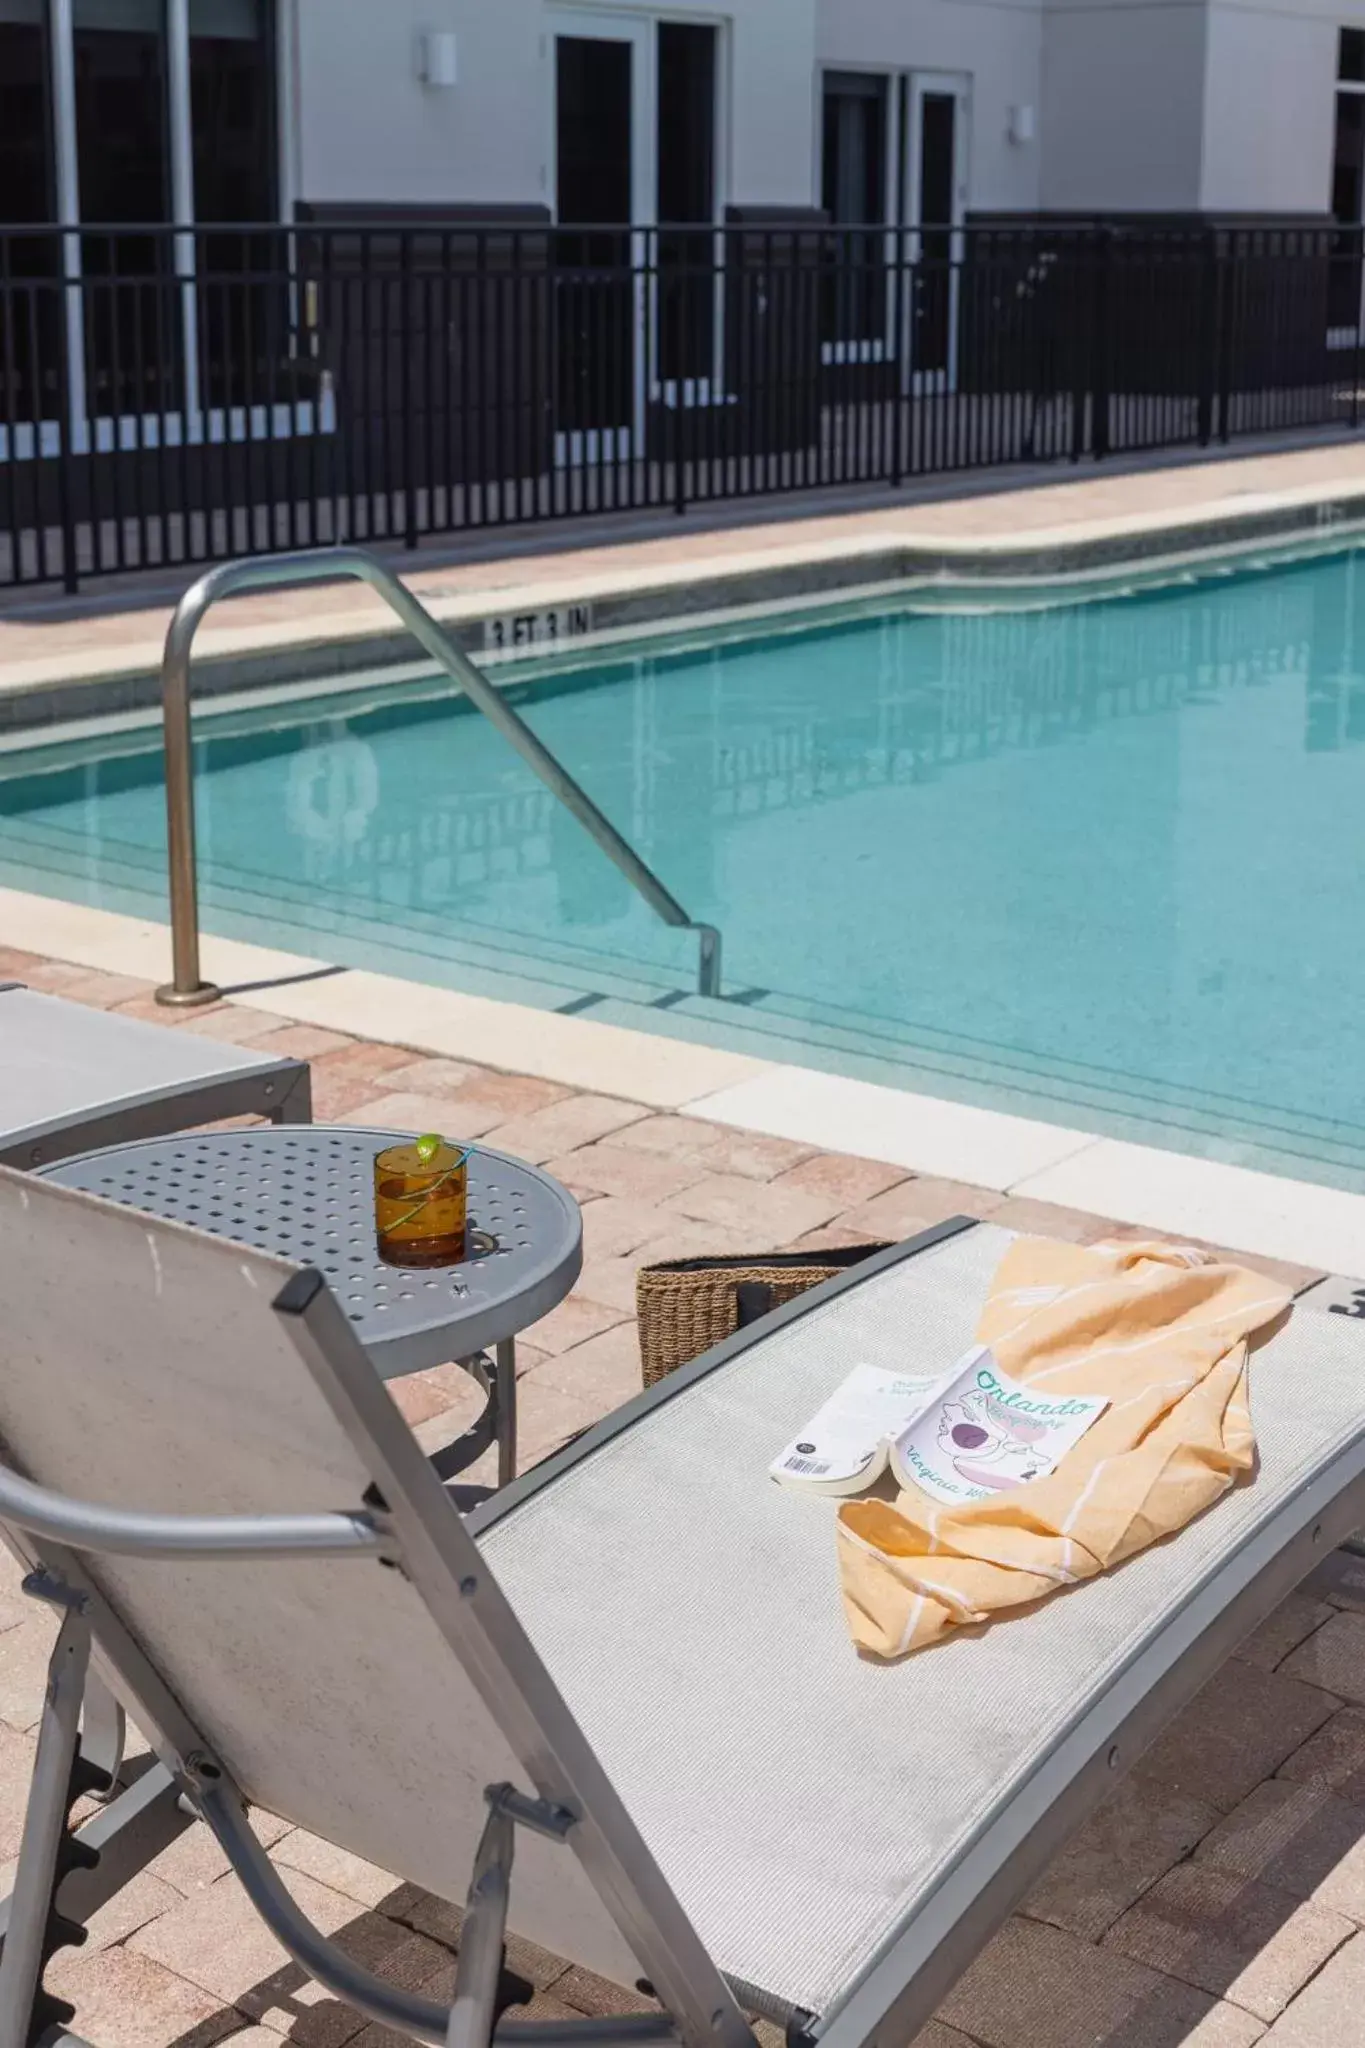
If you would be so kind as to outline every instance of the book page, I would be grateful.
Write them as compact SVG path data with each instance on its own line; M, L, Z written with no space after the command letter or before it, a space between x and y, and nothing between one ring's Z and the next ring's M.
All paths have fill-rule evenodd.
M885 1468L889 1442L923 1406L927 1394L942 1383L942 1373L900 1374L861 1364L852 1371L800 1433L791 1441L770 1467L771 1476L782 1483L822 1492L853 1492L871 1483Z

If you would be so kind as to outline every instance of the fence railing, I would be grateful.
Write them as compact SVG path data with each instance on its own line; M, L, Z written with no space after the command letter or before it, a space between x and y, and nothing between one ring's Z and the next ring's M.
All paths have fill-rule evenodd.
M1183 230L1046 224L899 229L786 225L648 229L438 225L385 224L0 230L0 585L190 564L303 546L400 541L477 528L863 483L895 485L922 474L1224 441L1246 434L1360 423L1362 233L1325 226Z

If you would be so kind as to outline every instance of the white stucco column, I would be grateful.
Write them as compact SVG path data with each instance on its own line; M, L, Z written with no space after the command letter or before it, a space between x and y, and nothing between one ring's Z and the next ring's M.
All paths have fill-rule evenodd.
M169 124L171 215L177 227L192 228L195 218L190 50L189 0L166 0L166 51ZM175 273L179 283L183 368L183 435L187 442L203 439L199 370L195 238L192 232L177 233L174 239Z
M49 0L48 15L56 206L59 223L75 228L80 219L72 0ZM67 419L61 424L73 452L84 453L88 442L80 234L72 232L61 236L67 357Z

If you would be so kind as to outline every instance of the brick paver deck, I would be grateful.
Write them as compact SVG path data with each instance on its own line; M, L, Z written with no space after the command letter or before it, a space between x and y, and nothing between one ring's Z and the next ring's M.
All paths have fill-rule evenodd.
M1062 1856L948 1999L917 2048L1250 2048L1332 2048L1360 2037L1365 2006L1365 1565L1339 1553L1241 1647ZM442 1128L546 1163L584 1203L586 1260L579 1288L519 1349L522 1463L534 1462L638 1388L633 1275L641 1262L720 1249L837 1243L907 1234L959 1211L1084 1242L1115 1233L1106 1220L655 1111L643 1106L290 1023L234 1005L172 1018L151 1003L149 985L0 949L0 973L96 1005L310 1059L318 1119ZM87 1947L60 1954L48 1982L77 2005L76 2031L101 2048L276 2048L283 2037L311 2048L399 2048L398 2040L306 1981L260 1924L208 1832L197 1826L92 1921ZM258 1815L258 1830L290 1886L318 1925L392 1980L435 1996L451 1987L459 1911L303 1832ZM0 1863L17 1852L51 1627L45 1611L29 1610L8 1560L0 1574ZM534 1988L531 2017L620 2011L632 2001L556 1958L514 1942L509 1962ZM447 1441L467 1424L476 1396L453 1366L395 1382L390 1391L426 1447ZM1321 1275L1277 1267L1300 1290Z
M611 588L619 581L687 567L703 578L738 548L748 557L778 561L803 545L878 539L916 545L998 543L1132 519L1171 518L1287 489L1357 489L1365 469L1365 451L1353 440L1297 449L1244 448L1211 460L1171 454L1076 471L1061 464L1028 471L926 478L894 492L840 492L832 509L758 499L695 507L684 522L668 511L529 528L435 537L415 556L386 551L415 593L427 599L502 593L509 609L517 606L523 592L569 576ZM0 674L36 662L65 677L135 659L156 666L170 611L166 590L187 588L204 566L95 579L73 600L50 584L0 591ZM255 632L268 645L275 630L388 622L372 593L351 583L239 595L217 608L196 641L201 654L228 647L224 635Z

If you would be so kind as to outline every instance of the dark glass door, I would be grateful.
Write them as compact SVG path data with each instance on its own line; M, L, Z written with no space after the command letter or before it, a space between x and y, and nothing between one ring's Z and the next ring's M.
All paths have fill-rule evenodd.
M24 429L41 419L55 419L60 412L58 246L54 235L5 235L0 270L0 427L5 433L7 455L10 428ZM55 217L43 0L0 0L0 223L16 225L49 222Z
M276 219L277 171L271 9L265 0L189 0L191 117L196 222L231 224L231 231L197 237L196 258L201 389L210 406L241 405L260 401L276 389L278 367L288 346L288 306L281 285L264 281L277 266L278 239L244 229Z
M658 27L657 208L658 224L657 375L668 382L709 380L714 366L717 278L713 237L701 230L714 223L716 206L716 150L717 30L712 26L661 22Z
M265 223L276 216L276 163L271 16L266 0L189 0L192 147L196 219L200 222Z
M176 409L181 390L178 306L170 279L169 251L163 240L133 230L171 219L164 25L160 0L120 0L114 8L99 0L74 0L74 57L78 172L83 226L106 229L82 236L82 267L86 283L87 402L92 417L149 414Z
M1337 94L1331 211L1340 231L1335 237L1329 280L1328 329L1353 333L1359 322L1361 310L1361 225L1365 212L1365 93L1344 91Z
M556 201L561 231L556 244L556 425L564 433L627 431L633 415L635 306L629 227L632 218L634 41L562 34L556 37Z
M918 155L917 262L913 296L912 365L918 375L944 376L951 369L954 287L953 267L959 107L956 93L926 90L918 95L919 117Z
M826 282L822 312L822 340L838 349L857 344L884 340L887 328L885 238L888 174L888 79L875 74L828 72L824 79L822 135L822 205L836 231L832 239L832 266Z

